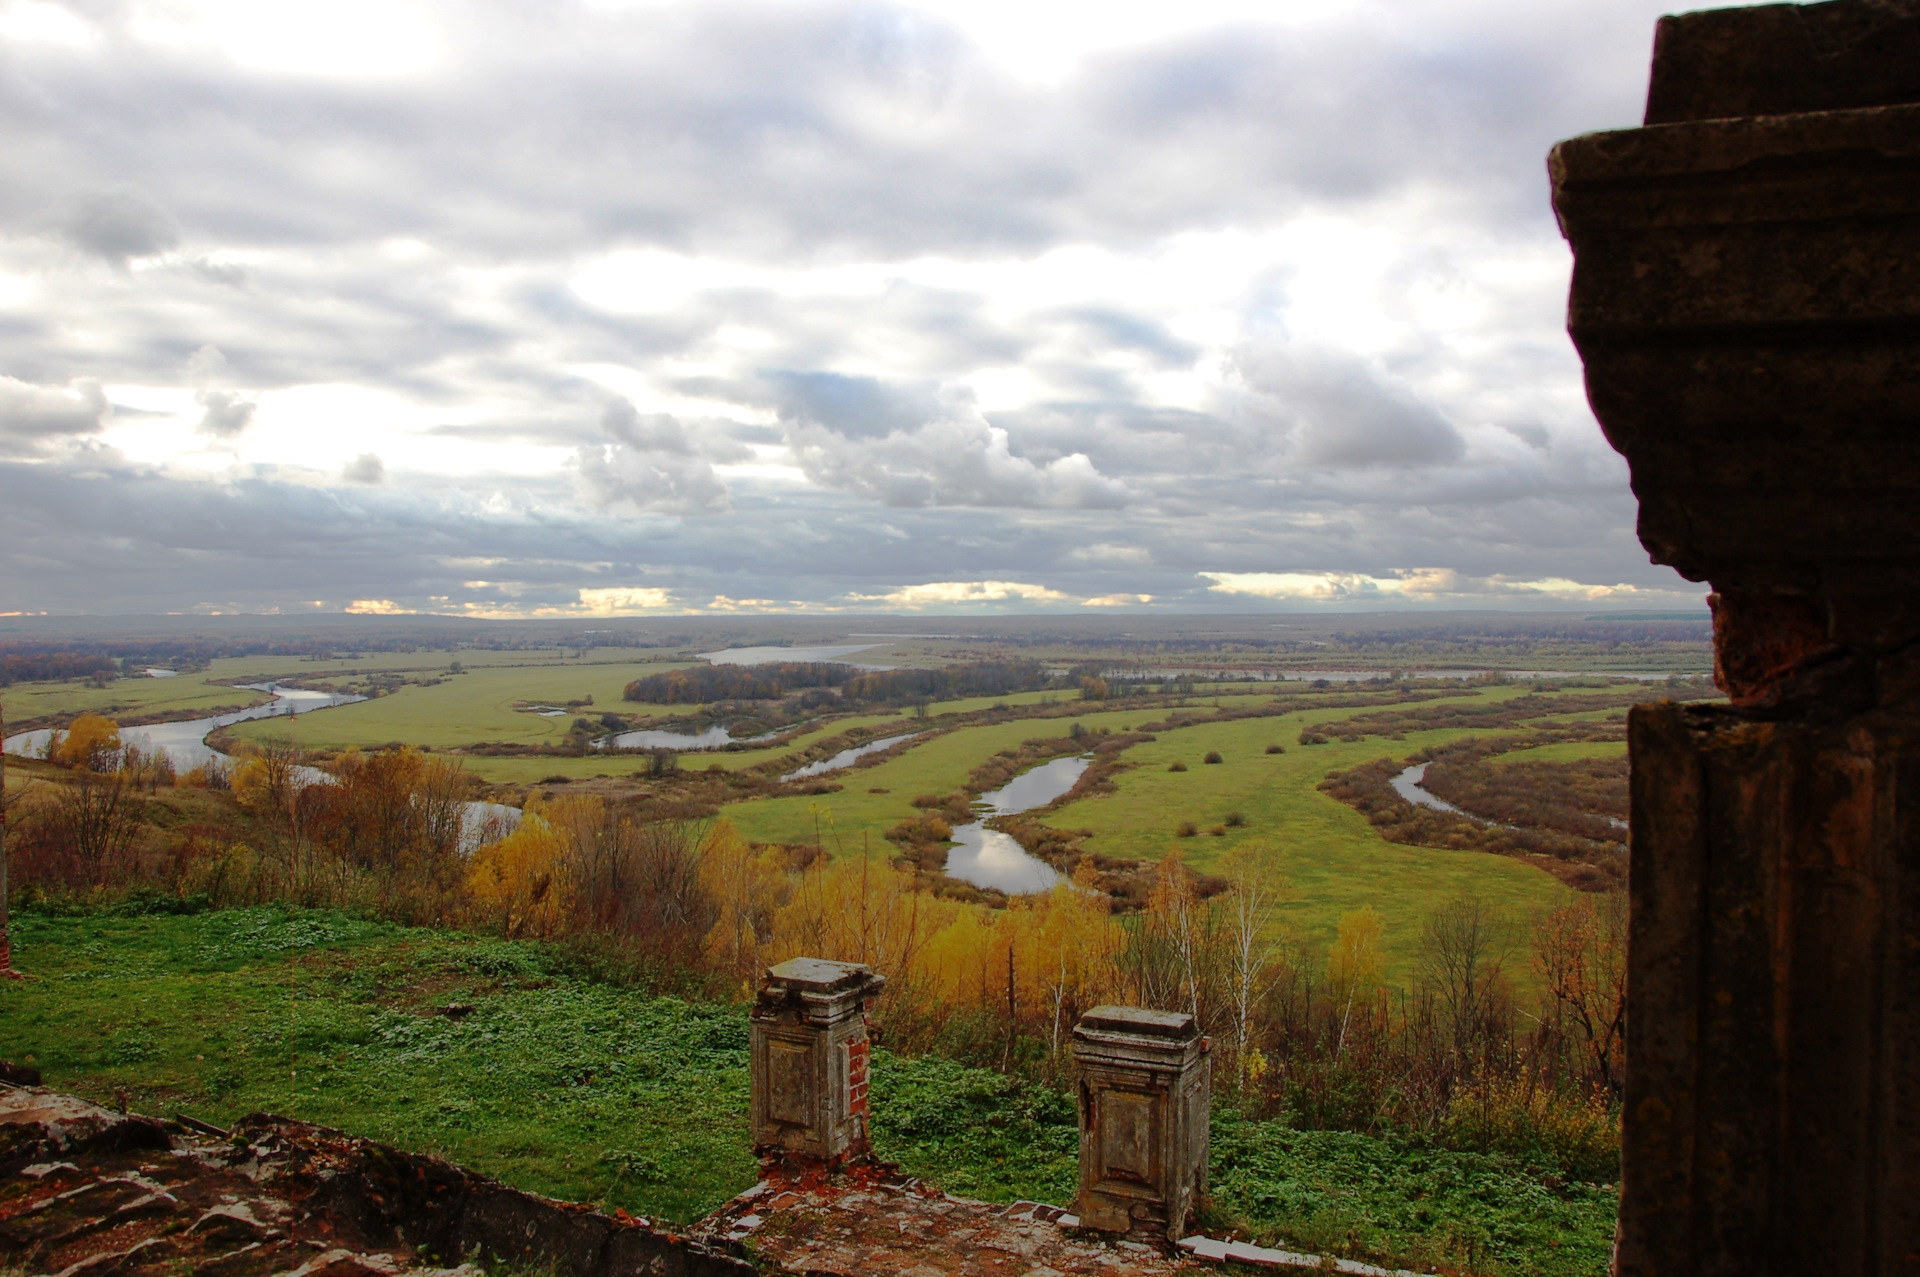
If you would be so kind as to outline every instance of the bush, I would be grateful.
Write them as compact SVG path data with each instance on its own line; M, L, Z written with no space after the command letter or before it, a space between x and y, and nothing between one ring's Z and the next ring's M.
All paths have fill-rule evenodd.
M1222 755L1217 751L1209 751L1203 759L1203 763L1208 764L1221 764L1223 761Z
M1184 772L1188 770L1187 767L1183 761L1176 760L1168 766L1168 772Z
M1209 836L1220 837L1226 836L1227 827L1223 824L1212 827L1208 830Z
M1190 821L1181 821L1176 828L1176 836L1184 838L1196 836L1197 830L1196 825Z
M1234 811L1227 814L1225 818L1225 826L1235 828L1243 827L1247 824L1244 814L1238 811Z
M1265 751L1267 755L1285 754L1285 747L1278 743L1271 743L1266 746Z

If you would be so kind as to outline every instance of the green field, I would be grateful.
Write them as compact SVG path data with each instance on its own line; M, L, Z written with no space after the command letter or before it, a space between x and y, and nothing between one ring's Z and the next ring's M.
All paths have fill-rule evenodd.
M442 749L484 742L527 744L555 743L564 738L576 715L595 717L604 712L651 714L685 713L689 707L644 706L621 701L623 689L634 679L679 666L659 663L559 662L535 665L496 665L469 669L434 686L407 685L388 695L300 716L293 736L309 748L333 749L398 742ZM288 737L286 722L257 720L234 727L233 732L243 741ZM564 706L567 701L591 698L592 706L553 717L514 708L517 703Z
M134 1110L227 1123L250 1111L275 1111L450 1158L533 1191L689 1222L755 1181L757 1170L747 1148L747 1026L743 1007L696 1005L576 978L556 954L537 945L396 927L334 913L249 909L181 916L17 916L15 960L33 979L0 985L0 1040L8 1057L38 1064L48 1085L110 1103L123 1087ZM1259 1239L1432 1271L1576 1277L1602 1272L1613 1227L1614 1188L1563 1181L1554 1165L1436 1148L1411 1137L1297 1130L1215 1108L1211 1175L1218 1212L1209 1229L1237 1228ZM935 1058L906 1059L876 1052L872 1096L875 1151L947 1190L991 1200L1069 1200L1074 1190L1076 1119L1070 1094ZM437 1012L455 1000L473 1008L459 1020Z
M864 837L877 847L885 830L916 812L910 800L920 794L946 795L963 785L972 769L1001 749L1014 748L1028 738L1065 735L1074 721L1094 732L1104 726L1116 731L1151 717L1147 711L1106 711L1069 718L1022 720L954 729L883 763L829 777L845 786L841 793L750 800L729 806L725 813L750 840L770 842L812 843L817 819L827 846L859 847ZM877 794L868 792L876 787L888 792Z
M186 674L170 678L137 677L113 680L98 689L78 680L15 683L4 689L4 708L10 732L22 723L54 718L69 719L82 713L98 713L115 719L154 716L183 720L208 715L214 708L251 706L271 699L266 693L220 684L218 674Z
M1194 868L1213 869L1242 844L1257 849L1277 869L1287 895L1280 921L1311 946L1331 944L1340 915L1370 904L1383 915L1388 979L1399 984L1409 980L1425 920L1436 908L1463 894L1478 895L1515 922L1565 901L1569 889L1534 865L1496 855L1389 844L1355 811L1315 788L1328 772L1385 756L1402 757L1426 745L1477 734L1460 730L1410 733L1403 742L1374 739L1303 747L1297 740L1303 724L1350 716L1351 710L1309 710L1281 717L1208 723L1163 732L1125 755L1136 767L1115 777L1116 792L1067 803L1046 820L1059 829L1093 830L1087 849L1127 859L1159 859L1175 848ZM1223 823L1231 811L1241 813L1246 823L1215 837L1204 831ZM1479 700L1508 699L1522 689L1494 688L1475 694ZM1190 821L1202 831L1197 837L1175 836L1181 821ZM1220 765L1202 762L1209 750L1221 754ZM1265 754L1268 743L1282 744L1286 753ZM1176 760L1187 765L1183 773L1168 770Z

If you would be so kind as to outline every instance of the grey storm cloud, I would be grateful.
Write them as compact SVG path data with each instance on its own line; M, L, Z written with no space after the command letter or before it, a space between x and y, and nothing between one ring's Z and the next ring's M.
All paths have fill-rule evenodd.
M86 51L9 48L0 88L0 510L0 582L21 606L110 611L378 596L426 608L477 581L514 582L516 604L571 604L581 589L645 579L686 593L821 601L919 581L1034 579L1084 597L1127 591L1214 605L1200 571L1377 571L1437 562L1468 574L1670 585L1634 543L1625 471L1586 417L1556 281L1495 297L1468 368L1445 342L1402 337L1363 355L1283 330L1287 278L1247 279L1242 338L1209 346L1142 298L1019 307L970 282L967 263L1083 250L1125 255L1197 233L1254 233L1293 217L1367 216L1410 229L1384 288L1451 285L1463 274L1448 245L1515 244L1561 254L1545 195L1542 157L1557 137L1636 118L1652 12L1585 0L1382 27L1365 13L1304 26L1220 28L1094 56L1058 81L1026 82L999 69L954 26L883 3L602 8L478 2L435 9L451 33L440 65L401 77L268 74L202 50L145 42L106 5L88 11L106 36ZM376 435L356 436L309 470L237 467L220 478L122 458L106 387L171 388L196 400L197 444L225 459L270 432L277 391L343 385L446 411L419 428L460 472L431 477ZM575 285L593 261L629 249L738 263L741 276L623 309ZM938 285L901 277L859 290L787 291L750 273L919 260L957 263ZM1023 370L1045 389L1022 407L997 407L965 385L981 369ZM1206 367L1222 386L1215 400L1174 409L1157 387ZM48 510L99 510L71 540L48 538ZM644 370L667 409L649 402L605 369Z

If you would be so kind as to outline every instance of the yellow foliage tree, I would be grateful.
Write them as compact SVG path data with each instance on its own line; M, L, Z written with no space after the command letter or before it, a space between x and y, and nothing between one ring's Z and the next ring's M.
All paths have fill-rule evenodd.
M716 821L702 844L699 867L700 885L718 913L703 945L708 962L750 991L762 964L762 951L771 935L773 914L789 892L782 854L775 847L755 851L728 820Z
M565 841L536 808L525 814L517 828L504 838L476 851L467 875L467 885L475 906L507 936L550 936L557 933L565 914L567 888Z
M84 768L95 771L115 770L121 745L118 725L115 721L96 714L83 714L75 718L64 733L56 732L50 737L47 750L48 760L62 766Z
M1369 996L1382 985L1384 978L1383 940L1384 925L1379 913L1370 905L1343 915L1339 921L1335 943L1329 959L1328 976L1335 999L1344 1003L1340 1047L1344 1048L1347 1027L1355 1001L1364 996Z

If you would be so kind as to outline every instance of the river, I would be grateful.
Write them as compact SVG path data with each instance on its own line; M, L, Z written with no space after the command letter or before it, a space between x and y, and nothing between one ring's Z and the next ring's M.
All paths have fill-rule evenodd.
M1013 895L1048 891L1061 880L1054 868L1030 855L1012 836L987 827L985 819L1026 811L1046 804L1071 790L1091 763L1087 757L1059 758L1023 773L1000 789L981 796L974 805L982 811L983 819L952 830L956 846L949 850L945 871L948 876Z

